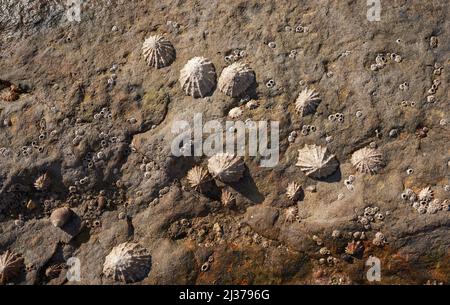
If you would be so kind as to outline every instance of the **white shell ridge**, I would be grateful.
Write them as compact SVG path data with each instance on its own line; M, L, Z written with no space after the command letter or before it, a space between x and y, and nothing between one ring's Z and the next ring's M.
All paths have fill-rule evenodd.
M147 277L151 267L151 257L145 248L136 243L130 242L125 242L113 248L109 255L105 259L103 270L103 274L107 277L121 282L130 283L139 281Z
M169 65L175 60L176 54L175 48L173 46L170 41L161 35L155 35L147 38L144 42L142 48L143 55L148 65L158 69Z
M232 119L236 119L240 117L243 113L242 109L239 107L235 107L233 108L229 111L228 116Z
M323 178L328 176L334 173L337 169L339 165L335 155L329 153L328 148L315 145L308 145L306 144L303 149L300 149L298 159L296 166L299 166L302 171L308 176L314 178Z
M24 266L24 261L22 257L18 254L8 250L1 255L0 256L0 284L4 284L18 276L21 270Z
M250 67L243 63L235 62L229 66L225 67L222 72L219 78L218 83L218 87L220 91L229 96L234 97L238 97L248 89L255 81L255 73Z
M369 147L365 147L361 149L354 152L351 158L351 162L353 166L355 166L358 171L362 173L367 173L374 174L378 172L384 165L383 158L382 154L377 150Z
M187 62L180 72L180 81L182 89L185 91L186 95L189 95L195 98L204 97L213 92L215 88L216 84L216 75L215 68L213 64L210 60L203 57L194 57Z
M221 194L221 201L223 205L227 207L231 206L235 204L236 200L235 196L229 191L227 190L223 190Z
M210 177L208 171L203 168L199 166L195 166L190 170L189 171L187 175L187 179L189 183L192 188L198 191L201 191L203 187L210 179Z
M321 100L318 93L313 89L311 89L305 88L304 90L300 92L298 97L295 103L295 108L298 113L302 116L308 115L309 114L314 113Z
M289 199L295 201L299 196L302 190L301 185L295 182L290 182L292 183L289 183L286 190L286 194Z
M208 161L208 169L212 176L224 182L236 182L242 178L245 168L243 159L232 154L226 153L218 153L210 158Z

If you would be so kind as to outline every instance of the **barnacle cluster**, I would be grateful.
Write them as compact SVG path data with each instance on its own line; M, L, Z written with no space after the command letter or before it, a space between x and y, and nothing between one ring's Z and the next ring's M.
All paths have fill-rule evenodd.
M401 195L401 199L410 206L414 208L419 214L434 214L440 211L449 211L449 200L447 199L441 201L440 199L434 198L434 192L430 187L426 187L421 189L417 195L412 189L405 189Z
M387 216L387 212L385 213L381 212L379 207L375 206L366 206L364 210L362 214L363 215L358 215L357 220L358 223L362 225L365 230L369 230L372 228L372 224L376 222L380 222L384 221L386 214Z

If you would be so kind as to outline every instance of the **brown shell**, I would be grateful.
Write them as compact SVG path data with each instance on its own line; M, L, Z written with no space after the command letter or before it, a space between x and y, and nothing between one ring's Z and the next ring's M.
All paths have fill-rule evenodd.
M8 250L0 256L0 284L5 284L10 281L17 277L20 273L24 266L24 260L20 255Z
M51 183L50 175L49 177L48 173L44 173L44 174L38 177L35 182L34 185L35 188L40 191L47 190Z
M203 191L205 185L211 178L207 170L199 166L195 166L190 170L189 171L187 175L187 179L191 187L197 191Z
M221 201L224 206L229 207L235 205L236 201L236 199L234 195L229 191L227 190L223 190L221 196Z
M56 227L62 228L70 219L73 213L71 209L66 207L62 207L54 210L51 215L50 218L51 223Z

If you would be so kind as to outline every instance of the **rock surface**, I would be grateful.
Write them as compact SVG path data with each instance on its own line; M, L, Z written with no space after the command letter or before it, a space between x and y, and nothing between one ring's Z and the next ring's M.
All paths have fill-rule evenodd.
M450 281L449 211L421 214L400 197L407 187L417 193L429 185L440 203L450 199L450 96L449 92L450 66L450 21L445 13L450 10L448 0L382 2L381 21L368 22L366 1L194 1L96 0L83 2L79 21L70 18L64 1L2 0L0 10L0 254L9 249L23 256L26 267L16 284L109 284L101 273L105 258L115 246L127 241L140 243L152 256L152 267L143 284L298 284L367 283L365 261L374 255L382 261L382 283L419 284ZM176 157L171 154L172 123L180 119L192 122L194 113L203 113L203 120L224 119L231 108L244 105L250 98L259 102L257 109L245 109L241 119L280 121L280 160L274 168L259 167L259 157L246 157L244 179L228 186L237 201L232 209L220 204L221 183L204 195L190 189L185 174L195 165L207 166L207 157ZM257 85L249 88L242 99L229 98L216 89L209 97L197 99L185 95L178 82L179 72L190 58L201 55L210 59L218 71L229 65L230 56L237 53L255 72ZM326 146L339 161L339 171L323 180L310 179L296 165L298 150L307 144ZM156 70L146 65L141 48L146 36L164 34L176 49L176 60L169 66ZM382 151L386 165L375 175L359 175L350 162L353 152L370 145ZM301 117L295 110L295 99L307 85L319 89L321 100L314 114ZM53 227L48 219L53 210L69 205L79 219L70 232ZM300 183L306 194L296 203L299 221L287 222L284 215L290 204L284 193L291 180ZM47 267L67 263L70 258L79 259L80 281L66 280L67 267L56 279L44 274ZM366 233L362 258L342 259L347 244L360 232ZM360 224L366 207L377 207L383 218ZM47 189L37 190L33 183L45 172L52 179ZM372 245L376 232L382 232L388 243L381 247ZM318 252L323 247L330 249L329 261ZM434 94L428 93L435 80L441 81ZM299 134L293 142L287 140L293 130ZM344 183L351 174L357 177L351 184ZM384 62L376 71L370 69L376 62ZM340 239L331 236L334 230L342 232Z

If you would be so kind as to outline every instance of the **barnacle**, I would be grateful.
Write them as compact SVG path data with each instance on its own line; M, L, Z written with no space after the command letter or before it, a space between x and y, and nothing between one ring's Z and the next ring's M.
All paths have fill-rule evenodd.
M419 201L423 201L427 202L431 201L434 197L434 193L431 187L427 187L425 188L424 188L419 192L418 197Z

